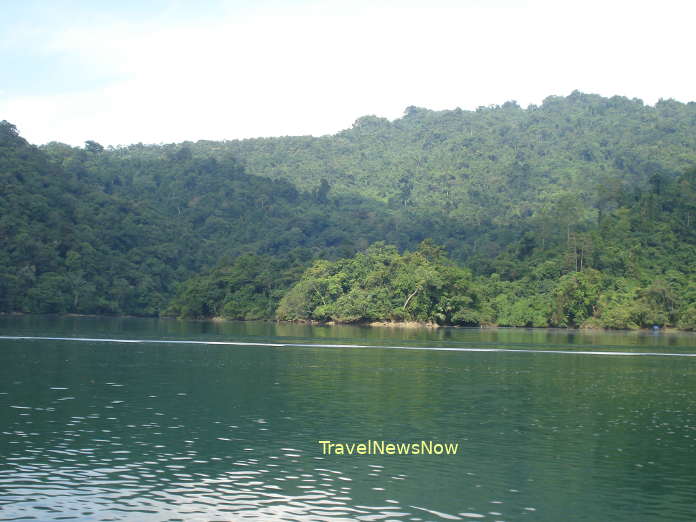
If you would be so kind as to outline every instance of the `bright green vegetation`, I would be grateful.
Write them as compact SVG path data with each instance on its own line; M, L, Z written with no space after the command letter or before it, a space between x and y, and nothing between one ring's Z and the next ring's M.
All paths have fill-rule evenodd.
M274 318L344 321L410 320L467 325L643 327L657 324L696 329L696 105L663 100L653 107L621 97L606 98L576 92L567 97L550 97L540 106L523 109L512 102L475 111L433 111L412 107L394 123L371 116L358 119L353 128L329 137L296 137L107 148L88 141L83 149L55 143L37 147L28 144L7 121L0 128L0 312L132 314L245 319Z
M424 241L417 252L400 255L395 247L376 244L353 258L339 260L335 262L319 261L306 271L301 279L281 300L277 312L278 318L287 320L310 319L344 322L377 321L385 319L396 321L410 320L425 321L435 321L446 324L475 325L479 323L478 313L474 310L477 300L476 290L473 286L470 272L455 265L443 257L439 249Z
M637 250L621 242L617 245L601 241L603 235L610 235L625 224L619 217L626 215L622 208L609 222L584 236L581 241L587 251L578 253L574 238L570 238L572 254L549 251L537 254L540 263L517 281L503 281L498 274L473 278L469 271L458 267L427 241L416 252L400 255L395 247L376 244L353 258L333 262L317 261L283 297L277 309L277 318L290 320L307 319L338 322L395 321L413 320L448 325L491 325L548 327L596 327L630 329L655 325L676 325L685 329L696 329L696 284L690 264L696 253L693 247L678 251L685 257L682 271L672 268L657 276L648 276L651 258L642 256L633 261ZM616 247L626 249L626 266L618 266ZM595 260L604 270L588 267ZM654 256L667 255L658 248L653 251ZM661 227L652 227L648 232L658 234ZM674 263L680 256L671 256ZM568 263L576 265L567 270Z

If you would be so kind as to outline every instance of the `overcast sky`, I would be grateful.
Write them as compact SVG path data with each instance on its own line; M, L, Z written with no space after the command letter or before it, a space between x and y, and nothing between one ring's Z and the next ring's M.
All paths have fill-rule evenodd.
M637 97L652 105L661 98L696 101L693 28L696 12L696 1L533 0L387 1L372 0L320 1L138 1L0 0L0 118L14 123L25 138L37 144L56 140L80 146L87 139L110 145L289 135L325 135L349 127L360 116L371 114L395 119L410 105L435 109L472 108L515 100L523 106L540 102L549 95L566 95L576 89L591 93Z

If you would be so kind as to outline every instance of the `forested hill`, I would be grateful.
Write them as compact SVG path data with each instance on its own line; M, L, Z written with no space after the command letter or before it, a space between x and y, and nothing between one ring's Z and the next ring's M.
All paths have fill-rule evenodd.
M104 160L157 161L188 154L199 160L215 159L223 165L233 157L251 174L289 182L299 191L315 194L322 189L335 204L338 197L359 197L405 218L386 240L397 245L414 247L422 238L433 237L458 260L489 259L500 253L500 247L521 234L520 222L532 221L543 228L542 220L554 224L572 219L574 227L596 222L599 212L613 207L613 200L626 191L646 186L650 177L657 174L673 179L696 165L696 103L685 104L668 99L651 106L619 96L609 98L575 92L567 97L548 97L541 106L522 108L513 102L471 111L432 111L409 106L403 117L392 122L372 116L360 117L351 129L325 137L282 137L220 142L203 141L159 146L136 145L105 152Z
M393 208L420 206L443 209L449 217L473 226L486 222L507 223L543 210L547 211L568 194L579 197L589 209L597 206L597 191L617 190L616 180L632 187L645 182L653 174L676 176L694 166L696 159L696 103L683 104L675 101L660 101L654 107L622 97L607 98L575 92L567 97L548 97L541 106L524 109L513 102L471 111L458 110L438 112L409 106L403 117L392 122L372 116L361 117L350 129L333 136L270 138L217 143L205 142L191 144L194 154L203 156L233 154L254 174L290 181L301 189L311 190L326 178L335 193L355 193L383 202Z
M468 322L520 325L579 325L594 318L603 326L677 324L692 305L696 240L694 236L694 168L696 164L696 104L662 100L653 107L621 97L606 98L575 92L567 97L550 97L540 106L523 109L513 102L471 111L432 111L410 106L403 117L392 122L372 116L361 117L351 129L325 137L290 137L109 148L88 141L82 149L56 143L36 147L25 142L11 123L0 123L0 311L159 314L165 310L183 316L273 317L280 301L318 258L338 263L336 267L361 265L345 261L379 240L416 253L422 240L430 238L457 264L470 268L473 279L466 284L473 304L460 313L447 313L442 317L466 317ZM593 295L576 315L564 315L549 300L563 277L592 281ZM601 321L599 298L611 290L615 308L630 302L644 307L610 323ZM331 319L331 303L325 297L315 317L308 300L302 312L285 306L286 316ZM651 315L648 295L657 291L670 308ZM498 289L494 295L474 291L478 286ZM408 310L401 310L390 318L410 319ZM382 256L400 266L397 252ZM358 320L383 319L371 312ZM421 258L407 256L404 267ZM341 318L360 316L354 310Z
M131 149L125 158L121 150L107 151L97 143L88 142L83 150L55 143L39 148L28 144L11 124L0 122L0 312L61 312L159 315L181 281L246 252L282 256L291 264L301 264L320 256L333 258L351 253L387 236L395 228L392 217L380 212L380 206L356 198L338 208L329 204L325 194L311 194L298 191L292 184L247 174L235 159L193 158L186 148L160 158L151 158L146 147L140 156Z

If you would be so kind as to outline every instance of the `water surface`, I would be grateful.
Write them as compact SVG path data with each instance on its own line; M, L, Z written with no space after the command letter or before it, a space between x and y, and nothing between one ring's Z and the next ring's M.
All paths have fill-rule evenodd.
M598 333L544 330L403 329L280 325L264 323L211 323L134 319L0 317L0 335L26 338L0 340L0 519L169 520L303 519L308 520L692 520L696 518L696 384L696 336L688 334ZM459 442L458 455L323 455L318 441L359 442L367 440ZM143 342L103 342L89 339L138 340ZM30 339L26 337L80 338L88 340ZM255 343L238 345L202 342Z

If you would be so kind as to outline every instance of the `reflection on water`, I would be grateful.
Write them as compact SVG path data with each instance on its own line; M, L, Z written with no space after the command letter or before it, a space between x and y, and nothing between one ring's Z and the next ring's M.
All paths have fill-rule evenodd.
M696 346L696 334L685 332L621 331L501 328L490 329L468 328L399 328L340 325L329 326L263 322L223 322L122 318L28 316L0 317L0 334L8 335L116 338L226 341L320 343L328 340L335 344L367 344L372 345L401 344L435 346L476 346L561 347L568 348L585 347L622 348L633 347L640 348L663 347L691 350Z
M368 344L374 347L357 349L154 343L117 343L1 339L0 351L0 520L76 518L86 520L227 520L239 518L325 520L691 520L695 519L696 360L690 358L582 356L525 353L387 350L378 345L540 348L638 351L696 353L695 336L502 330L409 330L309 327L291 325L186 323L173 321L31 318L0 318L1 335L260 342L287 344ZM456 456L323 456L318 441L360 442L368 439L394 441L458 441L461 449Z

